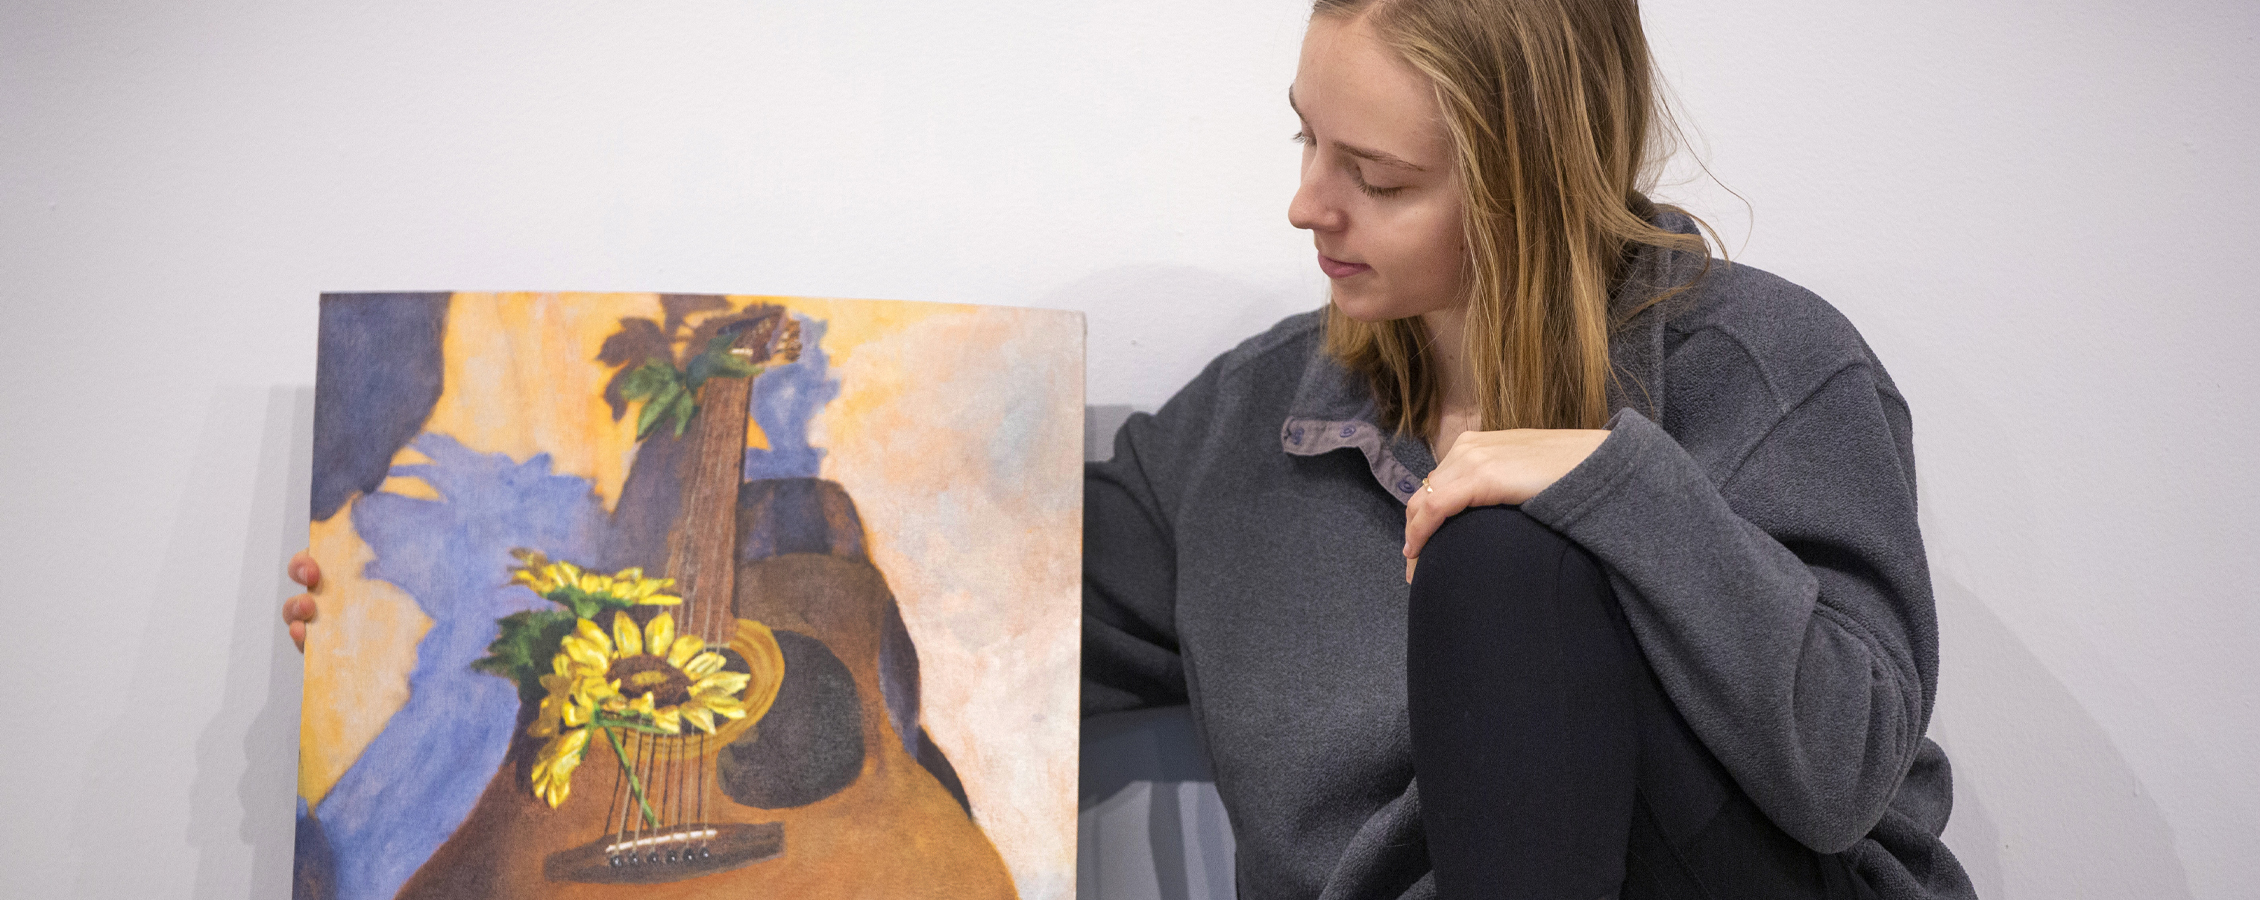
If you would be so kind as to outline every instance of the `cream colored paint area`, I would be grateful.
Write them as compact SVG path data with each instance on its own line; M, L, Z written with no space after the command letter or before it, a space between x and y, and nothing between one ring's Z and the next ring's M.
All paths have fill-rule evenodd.
M1067 897L1073 890L1079 681L1059 674L1079 672L1082 418L1082 320L1078 314L982 307L942 307L943 311L870 341L834 364L844 389L817 422L813 442L828 449L822 474L847 488L864 520L874 562L886 575L920 653L924 722L964 779L977 819L1004 856L1023 897Z

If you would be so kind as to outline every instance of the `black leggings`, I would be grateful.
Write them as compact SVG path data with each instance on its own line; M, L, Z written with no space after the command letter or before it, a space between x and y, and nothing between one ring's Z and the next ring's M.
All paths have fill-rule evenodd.
M1412 588L1407 646L1410 729L1429 852L1440 897L1566 900L1677 898L1857 900L1871 895L1839 858L1811 851L1785 834L1760 812L1692 733L1651 673L1601 567L1586 551L1510 506L1473 509L1447 521L1424 548Z

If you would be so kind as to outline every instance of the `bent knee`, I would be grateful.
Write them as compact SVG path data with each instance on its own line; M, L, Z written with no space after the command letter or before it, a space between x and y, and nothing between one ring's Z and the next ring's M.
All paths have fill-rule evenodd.
M1525 585L1554 584L1583 591L1606 591L1606 576L1599 562L1581 546L1511 505L1472 508L1446 520L1425 545L1420 556L1418 573L1427 576L1421 580L1441 581L1463 585Z

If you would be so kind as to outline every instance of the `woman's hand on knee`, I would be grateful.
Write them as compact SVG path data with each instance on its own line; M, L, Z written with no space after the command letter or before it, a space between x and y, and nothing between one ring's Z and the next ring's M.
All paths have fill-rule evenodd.
M1484 506L1521 504L1553 484L1599 448L1610 432L1603 430L1569 429L1515 429L1462 434L1407 504L1406 539L1402 554L1407 558L1406 580L1410 582L1416 560L1428 540L1446 519L1467 509Z
M309 593L301 593L286 600L282 606L282 618L287 624L291 638L300 651L304 651L307 625L317 618L317 607L311 590L319 584L321 577L320 567L307 552L301 551L294 555L287 567L288 576L297 583L309 589Z

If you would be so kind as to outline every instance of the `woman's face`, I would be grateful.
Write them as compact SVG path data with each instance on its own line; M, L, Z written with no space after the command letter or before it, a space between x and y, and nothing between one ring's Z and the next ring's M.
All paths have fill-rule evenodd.
M1314 17L1306 36L1289 98L1302 122L1301 182L1289 208L1290 223L1313 232L1321 269L1332 279L1332 302L1353 320L1374 321L1414 316L1453 307L1462 302L1465 265L1461 189L1452 160L1450 143L1430 81L1386 50L1363 22Z

